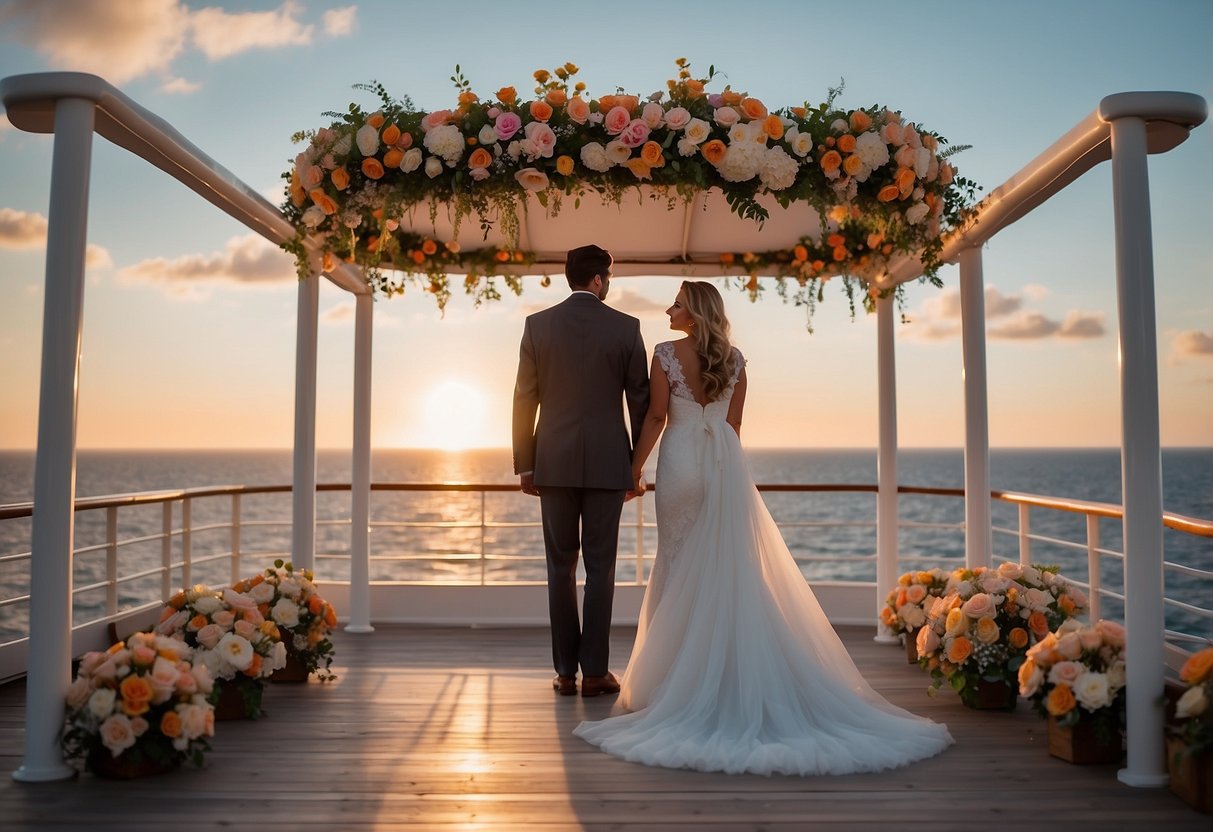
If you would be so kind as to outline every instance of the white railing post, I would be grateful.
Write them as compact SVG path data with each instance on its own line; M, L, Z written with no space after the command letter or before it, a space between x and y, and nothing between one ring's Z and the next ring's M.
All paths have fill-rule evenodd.
M161 571L161 591L162 599L166 604L174 593L172 569L172 519L173 513L172 502L166 500L162 505Z
M231 505L230 538L230 579L233 584L241 580L241 494L233 494Z
M1122 489L1124 508L1125 607L1127 680L1127 766L1118 772L1118 779L1130 786L1161 787L1168 782L1164 745L1164 676L1163 539L1155 300L1147 161L1147 134L1145 121L1137 116L1111 119L1111 129L1122 414Z
M106 509L106 617L116 616L118 608L117 599L118 558L117 535L117 506L112 506Z
M487 561L486 560L486 499L487 493L481 490L480 495L480 547L479 551L480 561L480 585L484 586L486 582Z
M95 103L81 98L62 98L55 103L55 124L47 242L37 445L31 539L29 637L24 754L22 764L11 775L16 781L33 782L66 779L76 771L65 764L57 741L64 717L64 697L71 681L72 567L73 558L77 407L82 330L89 187Z
M1102 581L1099 549L1100 543L1099 516L1092 514L1086 514L1087 536L1087 559L1089 594L1088 617L1090 621L1097 621L1101 616L1101 599Z
M965 555L967 568L990 566L992 558L992 526L990 502L989 441L983 266L980 247L972 246L959 252L960 295L961 302L963 374L965 413L964 477L965 483Z
M316 425L319 283L318 275L312 274L298 284L295 380L295 423L293 468L291 561L298 568L315 569L316 504Z
M357 295L355 299L354 402L353 427L350 566L350 619L345 631L359 633L372 632L370 612L369 541L369 501L371 474L371 442L372 348L373 301L370 295Z
M192 499L186 496L182 501L182 528L181 532L182 546L182 577L183 587L188 589L193 586L192 573Z
M876 577L877 581L876 608L873 612L876 620L875 642L895 643L900 640L881 622L879 614L887 592L896 585L898 568L897 413L894 335L894 299L891 295L877 300L878 390L878 435L877 552Z
M1031 507L1021 502L1018 506L1018 529L1019 563L1023 565L1030 565L1032 561L1031 518Z

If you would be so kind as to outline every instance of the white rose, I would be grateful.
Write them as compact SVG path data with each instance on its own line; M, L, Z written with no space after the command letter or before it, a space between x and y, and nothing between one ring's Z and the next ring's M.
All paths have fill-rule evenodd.
M522 143L517 140L513 140L507 146L506 152L513 160L517 161L522 154Z
M1107 677L1103 673L1093 672L1086 672L1075 681L1073 692L1076 700L1088 711L1094 711L1108 706L1111 702Z
M836 133L846 133L850 131L850 127L849 122L845 119L837 119L830 124L830 130Z
M686 127L692 119L689 111L682 107L674 107L664 114L664 118L666 126L673 130L680 130Z
M888 147L879 134L873 131L867 131L857 138L855 152L867 167L874 170L888 163L889 159Z
M1117 660L1112 663L1106 672L1110 690L1114 693L1124 687L1126 682L1126 672L1124 660Z
M919 147L916 149L915 172L919 178L925 177L929 168L932 154L929 150L924 147Z
M755 137L750 124L740 122L730 127L728 133L728 141L731 143L739 143L753 140Z
M478 140L481 146L486 146L491 145L498 141L498 136L492 124L487 124L481 128L478 134Z
M599 142L589 142L581 148L580 155L581 162L586 168L598 172L603 172L609 169L613 164L606 154L605 149Z
M209 695L213 689L213 677L210 671L206 665L198 662L195 662L191 669L191 674L195 681L195 686L199 696L204 696Z
M267 582L262 582L250 590L248 594L258 605L270 602L273 599L275 592L274 586Z
M776 146L766 151L763 157L762 164L759 174L762 182L767 188L773 191L783 190L794 184L798 170L798 163L780 147Z
M130 719L125 714L114 714L105 720L100 727L100 733L103 744L110 750L113 756L117 757L126 749L132 747L135 743L135 736Z
M514 175L516 180L525 190L533 192L541 191L547 188L549 184L548 176L543 172L534 168L527 167L518 171Z
M1051 594L1044 590L1033 587L1026 590L1022 597L1025 602L1025 606L1034 611L1044 611L1053 600Z
M726 181L735 182L748 181L757 175L766 153L766 149L761 145L751 140L729 145L723 158L717 166L718 171Z
M677 145L677 149L680 155L685 157L695 155L698 151L698 145L694 142L684 137L678 140Z
M352 135L346 131L333 145L332 151L335 156L344 156L350 153L352 146Z
M304 211L301 220L308 227L314 229L320 225L324 220L326 215L319 206L313 205Z
M1016 580L1022 575L1022 567L1017 563L1008 561L1000 564L997 570L998 574L1005 578Z
M424 169L427 176L432 179L438 176L443 172L443 168L441 160L436 156L431 156L426 159Z
M224 605L220 599L209 595L205 595L196 599L192 605L195 611L201 614L208 616L221 608Z
M441 157L449 163L454 164L462 157L466 143L464 138L457 125L445 124L433 128L425 134L423 141L424 146L437 156Z
M1042 583L1041 571L1031 566L1023 566L1021 575L1022 581L1028 584L1037 585Z
M180 629L183 629L190 617L190 613L184 610L179 610L171 616L158 624L156 628L157 632L166 636ZM308 211L319 209L314 206ZM307 212L305 212L304 217L306 222ZM323 210L320 215L323 217Z
M379 135L377 129L369 124L366 124L357 131L356 138L356 142L360 152L365 157L373 156L377 151L379 147Z
M813 136L809 133L797 133L789 139L785 133L785 138L788 142L793 152L799 157L803 158L812 152L814 146L813 141Z
M286 645L281 641L275 643L273 648L271 666L274 671L285 667L287 659Z
M613 164L618 165L626 163L631 156L631 149L618 140L611 140L605 147L605 152L607 157Z
M1202 715L1208 709L1208 699L1205 693L1203 685L1197 685L1188 689L1178 700L1176 706L1176 718L1185 719Z
M922 222L930 210L928 205L923 202L918 202L905 211L905 218L908 224L912 225L916 225Z
M103 719L109 716L113 712L116 695L116 690L109 688L100 688L93 692L88 701L88 708L90 713L98 719Z
M209 704L202 705L198 704L178 705L177 710L181 718L183 735L190 740L196 739L202 736L213 736L213 721L208 727L207 713L214 710Z
M270 612L272 618L276 623L289 629L298 625L299 621L299 608L294 602L287 598L281 598L273 607Z
M238 670L245 670L250 666L254 652L252 645L248 640L234 633L229 633L221 639L214 652L220 656L226 663Z
M711 131L711 127L709 123L699 118L692 118L686 125L684 132L684 139L698 145L707 139Z
M716 124L727 129L731 127L740 120L740 115L735 108L723 106L715 110L713 118Z
M423 158L422 151L418 148L414 147L406 151L400 165L401 171L407 173L414 171L421 166Z

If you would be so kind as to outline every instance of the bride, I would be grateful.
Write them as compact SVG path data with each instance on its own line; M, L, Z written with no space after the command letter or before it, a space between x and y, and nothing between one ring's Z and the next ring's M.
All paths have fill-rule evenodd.
M664 430L657 465L658 553L643 603L635 646L622 683L619 703L628 713L578 725L574 733L613 756L649 765L737 773L814 775L880 771L938 754L953 741L946 727L893 706L872 689L857 670L801 574L750 477L739 439L746 388L745 359L729 342L729 327L719 292L709 283L686 281L668 311L671 329L687 333L688 338L656 345L651 373L651 404L634 452L633 471L638 483L643 464Z

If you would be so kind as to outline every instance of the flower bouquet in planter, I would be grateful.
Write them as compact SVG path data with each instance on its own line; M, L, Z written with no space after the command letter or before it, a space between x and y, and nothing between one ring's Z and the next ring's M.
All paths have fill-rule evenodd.
M932 674L932 693L946 682L967 706L980 709L1014 709L1016 700L1018 671L1031 644L1042 639L1064 621L1081 613L1086 607L1085 595L1058 574L1056 567L1040 567L1007 562L994 569L957 569L950 575L944 595L935 600L928 611L927 622L917 633L918 663Z
M1121 737L1125 711L1125 634L1122 625L1103 620L1087 626L1071 618L1030 648L1018 672L1020 694L1029 698L1038 712L1049 719L1049 753L1073 763L1112 763L1120 761L1122 746Z
M1168 728L1167 748L1171 790L1200 812L1213 813L1213 646L1194 653L1185 663L1180 672L1180 680L1189 686L1176 702L1174 720Z
M273 681L304 681L314 672L322 682L337 678L330 670L334 648L329 636L336 623L335 609L318 595L311 570L296 570L291 563L279 559L262 573L251 578L237 582L232 589L255 601L261 614L277 625L286 649L286 665L271 677Z
M86 768L98 776L125 779L168 771L187 760L200 766L214 731L214 711L208 697L212 690L212 678L206 665L191 661L192 648L174 639L149 633L135 633L125 642L116 643L105 652L89 652L82 657L77 676L67 691L67 715L61 742L67 760L82 760Z
M943 595L948 583L948 573L938 567L928 570L907 572L899 576L897 585L888 594L880 615L881 623L894 634L902 634L907 651L907 658L910 663L916 663L918 659L916 632L927 622L927 609L935 599Z
M251 598L229 588L220 590L201 585L174 595L166 608L156 631L195 647L195 662L206 666L217 683L212 696L218 719L255 718L261 715L261 702L264 684L273 671L284 666L286 653L277 624L265 618Z

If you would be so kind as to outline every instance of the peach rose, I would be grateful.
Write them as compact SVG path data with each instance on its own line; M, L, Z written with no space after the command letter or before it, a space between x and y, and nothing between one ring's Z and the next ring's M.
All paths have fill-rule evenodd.
M647 141L641 149L640 158L647 164L652 167L662 167L665 163L661 145L654 141Z
M988 616L978 619L975 631L976 638L984 644L992 644L998 641L1001 634L998 625L994 618Z
M566 113L571 120L579 124L584 124L587 120L590 114L590 108L587 102L578 96L574 96L566 105Z
M175 738L180 736L182 732L182 721L180 715L175 711L167 711L162 715L159 727L162 734L167 737L171 738Z
M547 188L549 184L548 176L541 171L533 167L529 167L518 170L514 175L516 180L525 190L533 192L541 191Z
M820 164L824 172L828 173L838 171L842 163L842 157L836 150L829 150L821 157Z
M704 95L704 83L696 79L687 79L684 84L688 97L692 99L698 99Z
M627 109L621 106L615 106L608 111L603 122L604 129L612 136L620 134L632 121L630 113Z
M651 179L651 172L652 166L639 157L634 157L627 160L626 165L633 174L639 180L646 180Z
M1034 611L1029 615L1028 622L1029 631L1039 639L1048 634L1049 630L1047 619L1041 611Z
M330 174L330 178L334 186L339 190L345 190L349 184L349 174L345 167L336 167Z
M756 120L765 119L768 114L768 110L760 99L747 97L740 102L740 106L743 113L747 120Z
M529 107L529 111L532 117L538 121L543 122L547 122L551 117L553 113L553 107L545 101L538 100L530 103Z
M762 122L763 133L770 138L774 140L778 140L782 138L784 134L784 127L782 119L776 115L769 115Z
M100 735L103 743L111 752L114 757L118 756L126 749L131 747L136 743L130 719L126 715L116 714L106 719L100 726Z
M849 123L852 131L856 133L862 133L868 130L873 124L872 120L864 111L856 110L851 113L849 117Z
M1213 672L1213 648L1205 648L1189 657L1185 662L1180 671L1180 678L1190 685L1202 684Z
M1082 643L1077 633L1071 631L1066 633L1058 638L1057 649L1066 659L1076 659L1081 655L1082 649Z
M704 144L701 150L702 154L707 161L714 165L719 164L725 156L727 149L723 142L717 139L714 139Z
M402 132L398 126L394 124L390 124L382 131L381 138L384 144L391 146L396 144L400 139Z
M837 149L844 153L853 153L856 146L856 140L854 135L847 133L837 138Z
M965 633L968 629L968 619L960 608L955 608L948 612L945 624L945 634L951 636Z
M898 198L899 194L899 188L895 185L887 185L879 190L877 197L880 202L889 202Z
M1076 702L1071 689L1068 685L1061 684L1054 687L1047 696L1045 704L1048 713L1056 717L1062 716L1074 709Z
M473 151L468 160L468 167L472 169L480 169L487 168L493 161L493 157L491 153L482 147Z
M939 649L940 644L938 635L932 627L924 627L919 629L916 639L917 652L920 657L932 654Z
M1033 696L1039 689L1044 680L1044 673L1029 659L1020 666L1017 676L1021 695L1029 697Z
M965 635L959 635L952 639L947 646L946 655L947 660L952 663L958 665L962 664L971 654L972 650L972 643Z
M1027 645L1028 639L1027 631L1020 627L1016 627L1011 630L1008 635L1008 642L1010 646L1016 649L1021 649Z
M361 170L364 175L371 179L377 180L381 178L385 175L385 170L381 162L374 157L367 157L362 161Z
M382 163L385 168L398 168L402 162L404 157L404 152L398 148L394 147L385 152Z
M1057 684L1072 685L1079 676L1086 672L1086 668L1082 663L1074 661L1061 661L1053 665L1049 670L1047 679L1050 683Z
M153 693L151 685L145 677L133 675L129 675L119 684L119 691L124 702L135 704L145 704L151 701Z
M565 106L568 100L566 91L558 88L553 88L548 91L545 96L545 102L553 107L560 107Z
M569 155L560 155L556 161L556 169L558 173L564 176L568 176L572 174L574 169L574 160Z
M996 614L997 610L995 601L993 596L987 593L977 593L962 604L961 609L965 614L971 618L979 618Z

